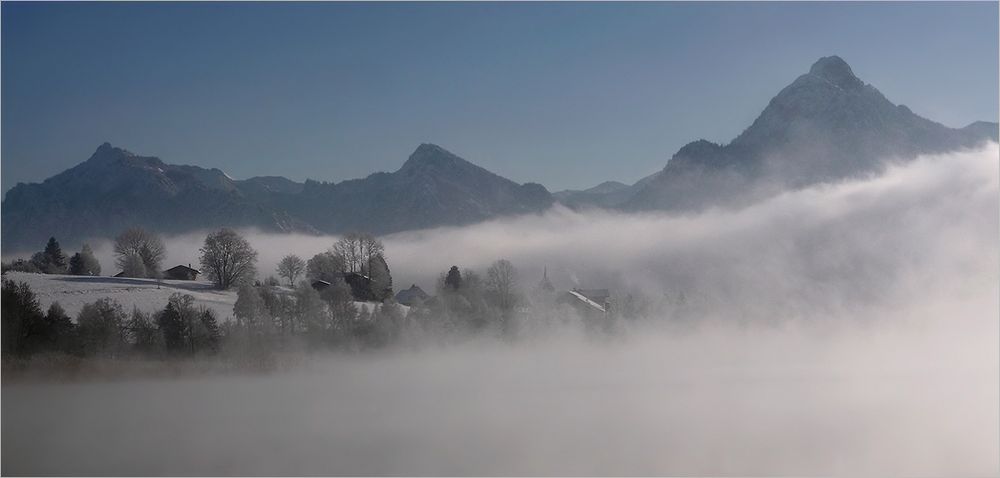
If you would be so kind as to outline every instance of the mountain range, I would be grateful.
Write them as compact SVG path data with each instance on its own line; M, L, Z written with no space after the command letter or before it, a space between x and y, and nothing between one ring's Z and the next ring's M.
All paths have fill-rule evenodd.
M753 123L732 142L722 145L700 139L684 146L667 161L664 168L631 185L609 181L588 189L552 193L537 183L519 184L471 163L435 144L420 144L398 170L335 183L308 180L302 183L274 176L234 180L220 170L168 164L155 157L141 156L104 142L87 160L40 183L18 184L6 194L2 204L3 246L7 251L38 247L51 235L69 244L109 237L130 226L141 226L166 234L221 227L255 227L270 231L334 233L356 230L384 233L441 226L468 224L500 216L544 211L557 201L573 208L604 208L626 210L696 210L712 206L735 206L789 189L877 172L893 161L905 161L920 154L946 152L975 146L989 140L998 141L998 123L976 122L957 130L918 116L903 105L894 105L874 87L857 78L847 63L833 55L821 59L776 95Z

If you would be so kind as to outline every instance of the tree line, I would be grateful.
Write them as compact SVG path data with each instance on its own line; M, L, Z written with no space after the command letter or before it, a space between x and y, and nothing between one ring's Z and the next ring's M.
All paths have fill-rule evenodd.
M2 350L4 357L26 357L41 353L59 353L82 357L122 358L138 356L169 356L209 354L217 351L221 338L220 326L214 312L203 306L195 305L193 296L182 294L173 294L163 309L154 313L148 313L135 308L128 314L118 302L110 298L102 298L84 305L73 322L58 302L53 302L46 312L42 312L37 297L27 284L4 279L2 285Z
M151 313L135 310L128 313L113 299L101 299L85 306L73 322L56 302L43 314L34 294L26 284L3 280L3 354L23 357L42 352L118 358L135 356L156 357L209 355L224 351L226 356L264 362L276 352L301 348L314 349L359 350L383 347L415 338L450 339L480 334L512 339L567 322L580 322L580 316L557 302L554 288L546 280L534 287L525 287L515 266L505 258L493 262L483 274L454 265L441 272L435 286L435 295L405 308L394 302L392 280L382 241L369 233L347 233L327 250L305 260L291 253L282 258L276 268L277 277L256 281L257 252L241 234L227 228L207 234L198 260L205 274L221 289L236 289L236 300L229 320L220 321L210 309L196 305L192 296L174 293L161 310ZM158 276L165 251L161 238L142 229L128 229L115 239L116 264L135 276ZM607 319L598 324L605 332L619 317L637 318L641 305L631 295L615 299ZM53 238L37 258L54 271L61 253ZM371 294L370 303L358 303L357 284L367 287ZM78 255L84 257L89 248L84 247Z

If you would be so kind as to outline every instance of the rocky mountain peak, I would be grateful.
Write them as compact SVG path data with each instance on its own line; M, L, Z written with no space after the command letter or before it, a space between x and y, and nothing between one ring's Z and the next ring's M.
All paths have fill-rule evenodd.
M814 63L809 70L809 74L823 79L843 89L857 89L863 87L864 83L858 78L854 74L850 66L841 57L833 55L821 58Z
M104 142L99 146L91 156L88 161L102 163L131 156L133 154L121 148L114 147L110 142Z
M404 173L412 173L418 171L439 170L450 168L459 168L466 165L473 166L472 164L447 150L437 145L429 143L423 143L417 147L400 169L399 172Z

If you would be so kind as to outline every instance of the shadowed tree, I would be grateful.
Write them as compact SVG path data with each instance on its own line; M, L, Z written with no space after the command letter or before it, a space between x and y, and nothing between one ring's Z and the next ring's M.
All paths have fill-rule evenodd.
M127 343L126 315L119 303L109 298L101 298L93 303L84 305L77 318L78 330L81 345L85 354L95 354L114 358L119 356L124 350Z
M28 341L33 328L44 319L36 296L26 282L17 283L5 278L2 283L2 293L0 321L2 325L2 352L4 356L25 355L30 352Z
M206 270L209 277L219 289L224 290L249 280L255 275L255 264L257 260L257 252L252 248L247 240L231 229L223 228L207 236L204 245L200 250L201 254L200 260L202 267Z

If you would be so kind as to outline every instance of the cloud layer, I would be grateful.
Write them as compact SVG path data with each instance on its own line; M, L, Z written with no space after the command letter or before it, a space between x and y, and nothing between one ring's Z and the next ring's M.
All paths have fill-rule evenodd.
M998 246L998 148L995 143L982 150L922 158L875 177L795 191L737 210L716 210L690 215L583 213L557 208L541 215L387 236L384 241L398 289L416 281L430 291L433 279L451 264L481 270L500 256L520 267L523 286L533 286L546 266L557 287L627 287L659 299L653 316L617 340L597 341L570 335L516 343L473 342L450 347L392 351L374 356L316 357L297 371L266 376L97 384L3 386L3 473L142 474L368 474L853 475L997 475L1000 371L997 339L1000 289ZM285 252L308 257L330 246L335 238L248 233L268 271ZM202 237L196 234L169 239L169 261L189 263ZM681 292L694 323L676 326Z

